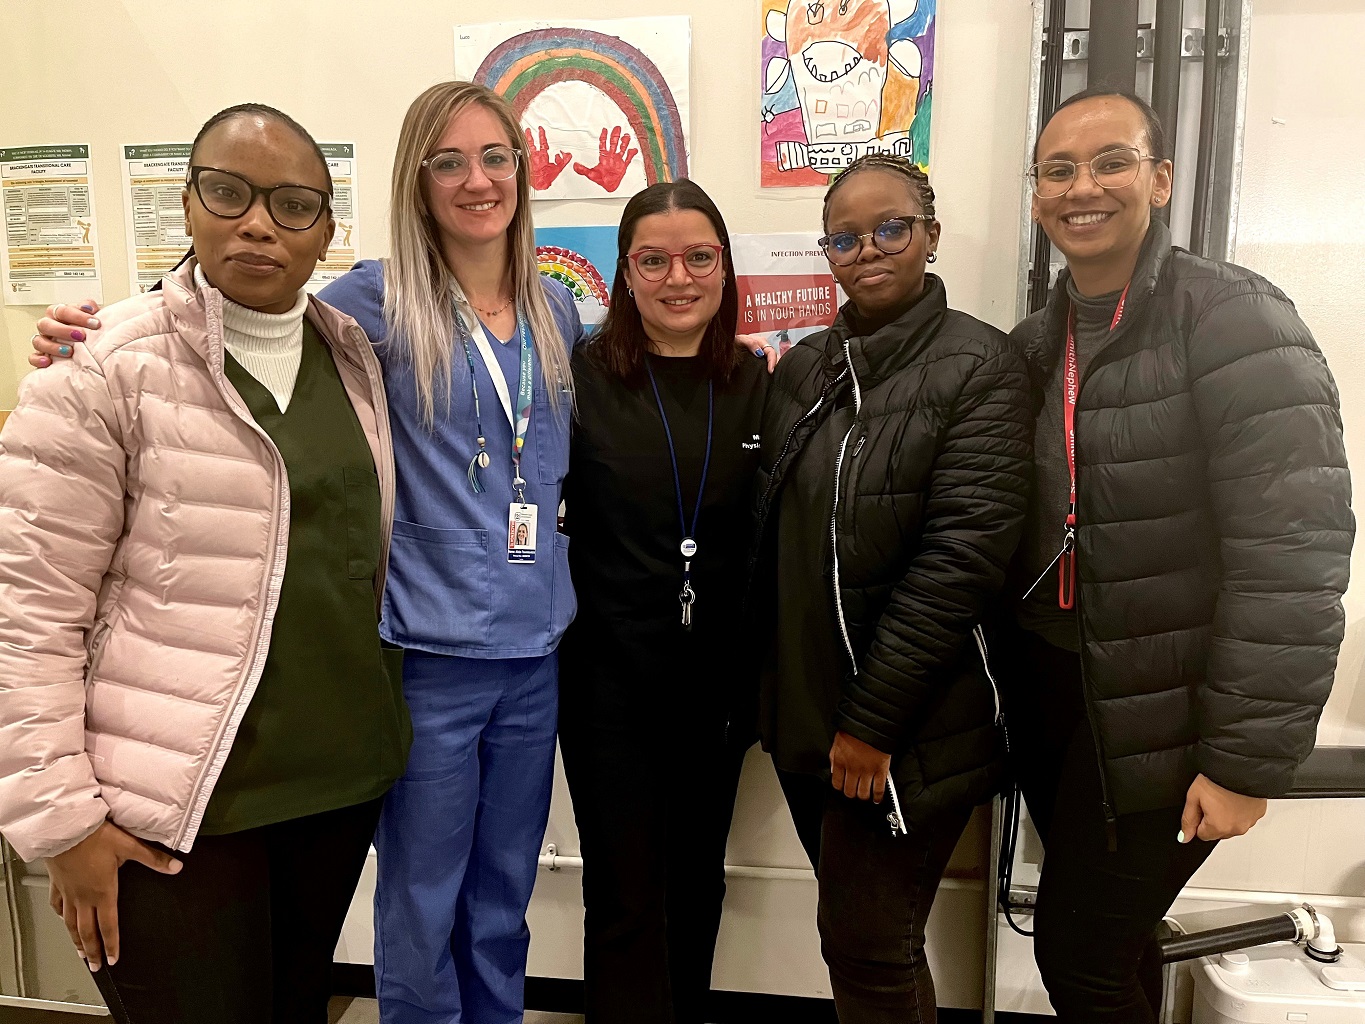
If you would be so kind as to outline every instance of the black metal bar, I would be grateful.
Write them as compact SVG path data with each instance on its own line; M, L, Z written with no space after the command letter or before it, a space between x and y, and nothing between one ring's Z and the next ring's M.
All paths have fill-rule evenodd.
M1209 955L1281 941L1293 941L1299 937L1299 925L1288 913L1274 917L1206 931L1174 936L1160 944L1163 963L1186 961Z
M1131 91L1136 89L1138 5L1137 0L1101 0L1091 3L1088 41L1087 82L1089 86L1101 85Z
M1066 12L1066 0L1050 0L1043 52L1043 57L1039 96L1038 132L1040 137L1061 99L1062 65ZM1033 249L1029 279L1028 311L1031 313L1045 306L1050 282L1051 243L1040 227L1035 223Z
M1157 0L1153 50L1152 104L1165 130L1169 152L1161 155L1173 158L1177 141L1183 34L1183 0ZM1155 215L1168 224L1171 206L1169 203L1155 211Z
M1286 798L1302 799L1365 798L1365 747L1325 746L1316 748L1296 771L1291 789L1285 794Z
M1215 158L1215 134L1217 129L1219 36L1222 18L1222 0L1205 0L1205 28L1200 115L1196 171L1190 239L1190 249L1198 255L1207 255L1208 219L1210 204L1210 184Z

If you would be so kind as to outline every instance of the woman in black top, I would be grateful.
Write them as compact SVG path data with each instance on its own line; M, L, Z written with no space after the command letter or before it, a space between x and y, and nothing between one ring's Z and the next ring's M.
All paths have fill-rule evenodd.
M849 299L830 330L791 348L772 377L762 429L760 562L775 590L776 651L763 680L761 727L819 882L819 928L840 1022L858 1024L935 1020L935 998L924 950L924 926L944 868L975 804L995 792L1002 754L994 697L977 624L1001 585L1021 528L1027 493L1031 428L1026 367L1000 331L948 307L943 282L925 270L940 243L932 189L920 169L899 157L862 157L834 182L826 196L824 250Z
M566 527L579 612L560 649L560 740L584 857L586 1015L590 1024L701 1024L724 894L724 852L743 754L752 741L757 672L742 623L751 505L767 368L735 344L738 298L725 224L702 189L686 180L651 186L629 201L619 228L619 260L610 312L593 342L580 347L573 360L578 409L565 488Z

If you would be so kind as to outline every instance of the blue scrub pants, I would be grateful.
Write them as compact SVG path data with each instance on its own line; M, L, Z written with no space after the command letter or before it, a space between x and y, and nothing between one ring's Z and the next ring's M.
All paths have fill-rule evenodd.
M522 1020L529 932L525 919L548 818L553 777L557 712L557 654L528 659L484 660L443 656L408 650L404 662L404 689L415 733L406 773L387 795L376 836L375 957L376 986L382 1024L513 1024Z

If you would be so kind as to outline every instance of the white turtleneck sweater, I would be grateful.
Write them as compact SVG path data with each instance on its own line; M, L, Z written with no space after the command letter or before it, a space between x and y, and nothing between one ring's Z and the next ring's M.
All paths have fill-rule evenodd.
M301 290L293 308L284 314L269 314L250 309L223 297L224 344L227 350L250 375L270 391L282 413L286 411L294 388L301 361L303 332L303 318L307 303L307 294ZM195 267L195 282L201 289L208 284L201 268Z

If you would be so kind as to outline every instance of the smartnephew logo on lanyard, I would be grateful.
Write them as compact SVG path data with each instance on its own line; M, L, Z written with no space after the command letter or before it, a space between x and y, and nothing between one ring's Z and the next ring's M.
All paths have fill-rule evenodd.
M468 363L477 430L476 444L478 449L467 468L467 476L475 494L484 493L481 471L490 467L491 459L487 452L471 340L478 350L491 378L507 420L513 432L512 458L515 499L509 507L508 562L530 564L536 560L538 506L526 502L524 492L526 484L520 469L533 401L533 361L531 336L524 312L518 308L516 317L520 344L520 364L516 406L514 411L507 380L482 324L458 283L452 282L457 324Z
M1074 333L1075 311L1073 302L1068 313L1063 381L1064 438L1070 478L1069 508L1066 520L1063 547L1058 557L1059 565L1058 605L1061 609L1068 610L1075 608L1077 571L1075 543L1077 519L1077 481L1075 447L1075 422L1079 385L1078 364ZM1129 286L1125 285L1120 297L1109 329L1111 333L1119 324L1123 316Z

